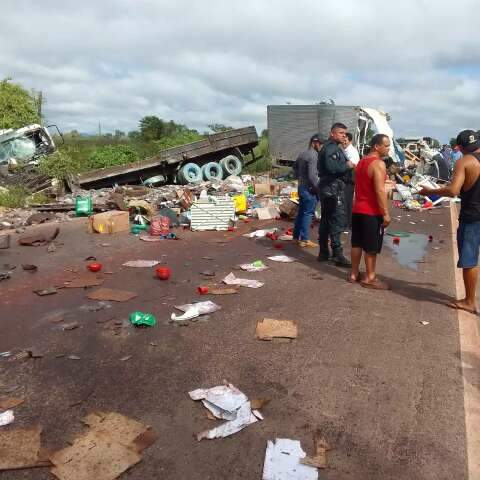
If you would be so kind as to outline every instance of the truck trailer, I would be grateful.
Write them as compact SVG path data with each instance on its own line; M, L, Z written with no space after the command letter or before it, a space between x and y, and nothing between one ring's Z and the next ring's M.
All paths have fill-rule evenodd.
M156 155L145 160L123 165L99 169L69 177L69 183L71 187L78 186L85 189L94 188L99 188L131 183L141 183L147 185L167 183L177 183L181 184L196 183L206 180L221 180L227 176L240 174L244 165L243 155L250 153L254 162L253 148L258 145L258 135L254 126L249 126L208 135L202 140L163 150Z
M326 104L316 104L314 105L268 105L267 110L267 116L269 143L269 150L274 166L291 166L301 152L307 149L311 135L318 134L323 141L328 139L331 127L335 122L340 122L346 125L353 138L352 142L362 156L369 141L374 134L379 133L385 134L390 138L391 144L390 156L394 163L403 164L404 160L403 151L395 140L393 132L388 122L388 114L372 108L356 106L341 106Z

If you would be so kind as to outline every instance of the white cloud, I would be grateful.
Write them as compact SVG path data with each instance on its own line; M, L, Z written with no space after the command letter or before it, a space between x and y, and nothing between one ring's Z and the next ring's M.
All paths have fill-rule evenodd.
M47 100L45 110L50 122L84 131L95 131L100 121L104 130L135 129L141 116L153 114L203 130L208 123L217 122L238 126L255 123L259 129L266 127L266 104L292 102L310 103L332 98L339 104L369 105L390 111L396 134L434 135L445 141L467 125L479 127L476 113L480 106L480 35L476 35L477 4L475 0L458 0L454 6L447 0L405 0L394 4L380 0L355 1L311 0L261 2L252 0L213 0L209 2L141 0L63 1L3 0L0 48L0 76L10 76L31 88L43 91Z

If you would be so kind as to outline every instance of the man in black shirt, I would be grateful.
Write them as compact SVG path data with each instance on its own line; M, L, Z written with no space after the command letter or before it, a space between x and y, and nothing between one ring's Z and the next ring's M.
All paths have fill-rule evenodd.
M346 227L346 215L344 201L345 182L354 166L346 157L341 145L345 142L347 127L340 123L336 123L331 127L330 137L319 153L318 164L318 170L320 179L319 186L319 193L321 204L321 218L319 228L319 241L320 247L318 261L330 261L330 254L328 242L330 238L332 252L331 260L338 266L350 267L351 263L343 254L343 250L340 238L342 232Z
M456 142L464 156L456 162L451 183L445 187L438 189L424 188L417 193L427 196L431 194L442 196L454 197L460 194L461 200L461 206L459 218L459 226L457 232L458 262L457 267L463 269L463 277L466 294L465 299L451 301L448 306L475 314L478 314L476 299L476 292L478 269L477 270L480 247L480 134L472 130L463 130L457 137Z

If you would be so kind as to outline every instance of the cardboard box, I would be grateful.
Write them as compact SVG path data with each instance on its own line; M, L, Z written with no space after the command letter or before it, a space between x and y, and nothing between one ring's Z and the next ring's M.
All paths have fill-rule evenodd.
M279 207L280 212L286 216L292 219L295 217L298 209L298 203L290 199L285 199Z
M101 213L89 217L89 230L91 233L95 232L103 234L111 234L125 231L129 231L130 226L129 223L129 214L128 212L112 210L114 211L110 211Z
M255 185L254 183L255 193L257 195L273 195L274 193L274 187L272 184L268 183L256 183Z

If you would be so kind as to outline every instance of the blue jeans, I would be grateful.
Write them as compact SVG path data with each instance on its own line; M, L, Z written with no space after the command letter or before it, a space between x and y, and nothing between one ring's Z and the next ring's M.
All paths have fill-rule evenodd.
M299 199L299 207L295 221L293 237L294 239L303 240L308 240L310 227L317 203L317 196L313 193L310 192L308 187L304 185L299 185L298 189Z

